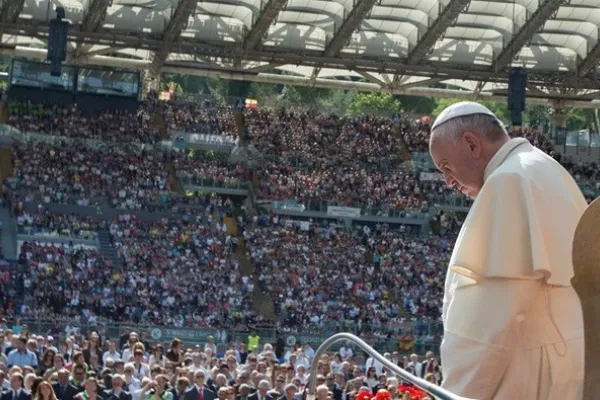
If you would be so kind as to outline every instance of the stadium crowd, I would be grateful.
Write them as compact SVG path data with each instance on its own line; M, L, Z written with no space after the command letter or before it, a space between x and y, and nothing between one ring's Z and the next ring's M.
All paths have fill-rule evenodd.
M408 317L438 320L443 269L449 257L448 238L422 238L384 226L348 230L314 224L307 230L289 226L289 221L263 214L243 226L249 257L260 270L258 282L273 296L291 328L298 330L335 318L370 324L393 325ZM425 122L373 117L347 118L315 116L293 110L246 110L246 122L252 143L270 158L259 171L258 198L269 200L294 199L305 204L357 206L369 210L399 210L405 213L425 212L441 198L456 196L440 180L421 180L415 170L398 166L403 141L410 152L427 150L428 126ZM255 319L249 299L253 283L239 272L239 261L231 250L232 242L208 213L192 214L186 219L167 219L150 223L128 215L107 224L119 257L117 265L122 271L107 281L114 284L108 293L92 297L101 304L116 293L116 300L99 316L120 321L124 304L130 304L127 314L144 321L190 326L231 323L242 325ZM165 155L129 146L103 146L93 150L81 145L52 146L48 144L28 143L15 146L15 176L8 185L19 199L92 205L108 205L124 209L144 209L161 202L169 186ZM232 164L225 154L206 151L176 152L171 159L180 178L213 179L219 185L239 184L251 179L246 167ZM168 102L162 105L169 128L224 135L232 131L232 109L224 107L183 105ZM18 221L21 227L77 235L94 229L91 222L21 214ZM18 110L11 121L19 126L27 121L46 121L34 118L38 114L49 117L53 110L40 106L12 104ZM76 265L82 257L96 263L114 262L79 249L58 264ZM551 145L535 130L513 131L551 152ZM446 215L440 216L440 233L453 234ZM64 254L74 250L42 250L48 246L38 244L23 248ZM340 285L332 292L323 275L334 276ZM55 108L55 112L73 117L82 113ZM201 319L191 311L199 304L205 304ZM211 290L194 295L194 287L199 284ZM85 275L92 283L106 278ZM179 303L190 305L176 309Z
M210 102L206 102L200 107L194 104L164 102L164 118L168 131L177 132L196 133L201 134L222 135L233 139L237 137L233 120L233 116L231 108L227 107L220 107L212 106Z
M235 239L228 235L221 217L225 204L210 201L206 207L150 222L124 211L120 217L103 221L88 218L18 211L17 224L30 231L86 238L89 231L107 229L118 257L112 259L96 249L39 242L21 243L18 269L5 268L0 261L0 292L4 314L28 318L68 318L87 325L118 322L179 327L223 327L240 332L261 321L252 304L255 280L242 273ZM256 284L275 301L283 332L292 333L323 329L333 320L351 324L367 336L383 332L382 327L399 328L408 320L431 321L439 320L444 276L453 237L461 219L446 213L438 215L441 236L421 237L404 229L384 224L349 228L317 221L295 221L267 214L240 221L247 255L255 267ZM430 127L424 122L374 117L342 118L330 115L315 116L293 110L255 110L245 112L249 139L268 159L258 171L257 198L268 200L293 199L306 204L330 204L407 212L427 212L440 198L457 196L444 183L431 177L423 180L413 164L403 163L406 152L427 152ZM226 154L199 151L174 153L169 159L162 153L132 145L105 145L92 149L80 143L32 143L15 144L15 177L5 182L14 200L115 207L122 209L148 209L162 201L170 186L167 164L171 162L179 178L215 180L217 186L236 185L252 179L246 167L232 164ZM178 358L179 364L164 362L155 370L147 347L142 356L149 372L140 377L142 366L128 375L129 358L122 364L86 360L85 374L95 373L101 384L110 387L103 374L123 374L132 395L139 400L193 400L177 389L186 376L189 386L198 381L197 371L203 371L214 397L250 400L296 399L306 383L300 353L291 359L280 359L288 367L269 362L268 351L255 350L256 364L232 367L227 353L219 359L196 348ZM142 107L137 114L109 111L90 117L75 108L12 103L10 122L23 131L126 142L153 143L156 139L151 109ZM235 136L231 108L200 105L161 104L168 130ZM361 387L398 389L382 371L348 369L334 356L322 370L323 382L338 382L338 390L327 389L335 400L356 398ZM551 144L533 128L510 132L525 138L554 156ZM596 166L565 164L581 181L594 182ZM93 400L96 384L79 388ZM254 399L247 399L246 388L263 392ZM91 335L77 344L85 351L92 341ZM267 396L261 389L278 389L278 395ZM282 385L296 385L289 397ZM247 372L248 388L237 379ZM177 371L186 362L193 366L193 370ZM218 375L225 370L221 363L229 367L224 381ZM55 379L61 380L60 367L55 368ZM244 364L234 351L235 362ZM286 372L282 381L276 371ZM100 391L99 396L113 396Z
M179 327L207 327L226 326L232 330L248 329L248 325L259 323L262 319L254 313L251 298L254 283L241 272L235 255L233 238L225 233L225 227L217 210L225 205L215 202L215 206L202 210L194 209L192 213L154 221L141 221L134 215L124 214L109 221L73 215L54 214L42 209L35 213L20 211L16 221L21 228L29 227L34 241L21 243L18 267L11 272L11 291L5 290L3 315L18 316L22 318L67 318L82 324L94 325L101 321L108 323L132 323L150 325L169 325ZM71 243L54 243L51 236L55 234L72 239L96 239L89 232L106 228L110 234L110 240L117 252L117 259L111 259L91 245L83 246Z
M350 346L344 345L336 353L326 354L314 361L315 352L309 343L287 346L279 340L275 345L267 343L263 344L258 336L248 336L248 343L232 342L225 348L217 347L214 337L210 336L204 345L187 346L180 339L174 339L169 343L151 342L146 334L126 331L119 337L107 337L92 328L83 332L69 326L63 331L57 326L49 331L32 333L28 327L17 323L11 330L4 319L0 323L0 377L3 397L7 399L35 400L217 400L305 400L310 370L316 364L316 400L365 400L373 398L377 400L421 400L426 398L425 393L391 375L381 363L370 358L365 361ZM432 353L428 353L421 363L415 354L405 358L395 352L384 354L389 361L431 382L438 383L441 379L439 363Z
M232 164L227 153L208 151L192 151L188 153L182 152L175 153L173 160L173 164L180 179L192 182L197 182L203 179L207 179L211 180L213 185L220 186L226 186L239 185L248 181L252 178L250 172L246 166L239 164Z
M93 139L106 141L152 143L158 141L160 137L158 130L155 126L152 102L143 102L136 112L118 109L109 109L97 114L84 113L75 106L65 106L49 103L45 104L26 102L9 102L9 123L24 133L36 133L81 139Z
M132 312L123 315L140 315L140 320L154 324L171 324L175 326L227 326L234 330L261 319L254 314L252 301L253 281L241 272L239 263L233 250L233 238L225 233L226 227L221 221L213 221L210 214L200 214L187 220L174 218L151 222L141 221L127 215L111 223L109 229L123 264L122 276L118 278L123 280L124 304L129 304Z
M406 140L414 132L415 126L407 121L396 123L390 119L377 117L341 118L332 115L314 117L304 112L286 111L251 110L246 112L246 125L251 142L269 159L259 171L259 183L257 197L266 200L293 200L319 205L343 205L381 211L417 212L428 209L441 196L447 196L449 192L441 188L432 196L430 191L423 190L418 173L404 165L398 151L402 134ZM164 161L159 155L143 155L149 161L143 164L144 181L140 188L137 170L124 177L116 176L114 171L103 171L115 165L140 164L140 160L127 160L137 156L134 149L118 148L120 158L89 159L87 150L69 144L68 151L77 151L81 158L70 158L80 163L84 161L102 177L109 175L111 179L95 180L87 184L81 184L78 177L88 171L63 171L75 167L58 163L56 183L63 190L56 190L47 176L44 161L50 159L46 154L54 149L43 145L23 144L16 158L22 160L27 173L26 179L18 175L21 188L48 201L97 205L109 198L108 203L115 207L132 209L145 208L164 201L162 191L168 189ZM188 182L196 183L202 180L211 180L215 185L226 186L239 184L250 180L250 173L245 167L228 162L226 155L199 151L192 156L183 152L174 153L173 163L178 176ZM198 106L168 102L163 104L167 126L172 130L229 135L234 131L232 109L204 104ZM93 123L94 117L86 115L74 108L50 107L25 103L12 103L10 122L18 128L45 133L70 131L70 126L61 123L56 129L44 119L56 113L72 119L80 117ZM125 123L119 127L123 135L142 140L135 125ZM148 108L140 107L139 119L148 122ZM100 134L89 133L80 137L104 138ZM90 122L72 122L85 130ZM106 157L113 157L114 150L105 148ZM40 155L29 160L24 154ZM109 136L109 139L124 140Z
M448 264L451 248L447 238L422 238L410 233L392 229L383 223L373 228L366 226L352 231L332 225L312 225L296 223L274 216L260 216L244 229L244 236L250 257L258 271L258 279L264 290L269 292L285 316L285 326L298 329L323 326L333 321L351 321L367 326L401 326L407 316L402 310L409 311L409 315L436 320L441 314L441 299L444 281L444 268L439 267Z
M105 146L91 148L83 144L66 143L53 145L44 143L29 142L13 145L13 151L15 168L13 177L8 182L9 189L20 192L24 196L46 203L52 202L94 206L101 205L110 205L117 208L132 209L142 209L160 202L161 191L168 191L168 175L164 165L164 154L136 149L129 150L118 146Z

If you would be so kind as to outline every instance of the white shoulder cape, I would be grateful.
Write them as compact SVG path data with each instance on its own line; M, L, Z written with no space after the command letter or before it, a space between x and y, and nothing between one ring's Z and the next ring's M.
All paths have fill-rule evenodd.
M497 152L486 169L485 182L467 217L457 240L450 262L450 269L459 275L458 287L474 284L483 278L538 279L543 276L550 285L570 286L570 280L573 275L572 256L572 242L577 224L587 205L585 199L574 180L560 164L524 139L512 139Z

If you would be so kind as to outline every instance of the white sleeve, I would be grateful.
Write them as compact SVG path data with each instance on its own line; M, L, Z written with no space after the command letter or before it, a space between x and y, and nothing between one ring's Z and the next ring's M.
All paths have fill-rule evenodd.
M476 284L457 288L451 297L445 317L445 331L441 349L442 371L444 379L442 387L458 395L479 400L490 400L498 387L511 358L513 347L520 337L522 332L520 324L526 317L529 309L535 298L543 288L543 283L539 280L484 279Z

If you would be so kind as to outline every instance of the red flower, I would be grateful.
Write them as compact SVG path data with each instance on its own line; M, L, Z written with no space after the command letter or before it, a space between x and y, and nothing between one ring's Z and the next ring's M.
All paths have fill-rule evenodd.
M429 395L425 392L416 387L401 384L398 386L398 390L400 394L408 393L411 400L422 400Z
M369 391L363 391L365 390L361 391L356 395L355 400L371 400L373 397L372 393Z
M380 389L375 396L375 400L391 400L391 395L388 391L384 389Z

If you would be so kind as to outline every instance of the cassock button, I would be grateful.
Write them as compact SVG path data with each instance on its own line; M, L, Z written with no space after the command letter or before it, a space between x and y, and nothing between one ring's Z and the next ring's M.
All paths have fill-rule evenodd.
M519 323L524 321L525 320L525 316L522 314L518 314L515 318L516 321L519 322Z

